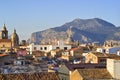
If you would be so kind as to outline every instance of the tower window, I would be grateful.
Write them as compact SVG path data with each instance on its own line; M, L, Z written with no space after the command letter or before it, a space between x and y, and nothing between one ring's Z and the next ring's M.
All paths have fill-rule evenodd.
M5 33L4 32L3 37L5 37Z
M4 47L5 47L4 43L3 46Z

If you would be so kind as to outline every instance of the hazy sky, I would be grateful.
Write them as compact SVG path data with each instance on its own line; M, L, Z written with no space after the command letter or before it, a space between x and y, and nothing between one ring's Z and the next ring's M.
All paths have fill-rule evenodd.
M54 27L63 25L65 23L71 21L76 18L86 19L93 18L97 17L108 21L112 23L117 26L120 26L120 0L0 0L0 30L5 22L7 28L9 32L9 35L12 34L14 28L16 28L17 32L20 37L20 39L28 39L33 32L39 31Z

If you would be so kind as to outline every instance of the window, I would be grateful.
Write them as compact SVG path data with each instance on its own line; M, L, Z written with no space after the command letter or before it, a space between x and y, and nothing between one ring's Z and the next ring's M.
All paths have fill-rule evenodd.
M99 63L106 63L106 59L101 59L100 58Z
M62 80L66 80L65 76L64 78L63 76Z
M64 50L67 50L67 47L64 47Z
M47 47L44 47L44 50L47 50Z
M34 47L34 51L35 50L38 48Z
M6 36L5 32L3 35L3 38L7 37Z
M40 50L43 50L42 46L41 48L40 46Z
M61 49L58 47L56 47L56 49Z
M106 51L104 48L103 50L104 54Z
M93 59L91 58L90 57L89 63L93 63Z

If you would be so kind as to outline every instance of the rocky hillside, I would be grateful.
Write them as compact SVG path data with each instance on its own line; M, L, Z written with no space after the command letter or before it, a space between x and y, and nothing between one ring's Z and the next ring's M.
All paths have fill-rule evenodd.
M64 41L67 37L67 31L70 27L71 25L72 27L71 29L73 34L73 39L75 40L79 40L81 42L87 42L100 41L98 42L102 43L106 40L112 39L116 40L120 40L120 28L118 27L117 27L111 23L104 20L98 18L88 19L78 19L80 18L76 19L70 22L66 23L63 25L58 27L52 28L42 31L32 33L30 40L32 42L37 42L37 43L41 41L49 41L59 39L63 39Z

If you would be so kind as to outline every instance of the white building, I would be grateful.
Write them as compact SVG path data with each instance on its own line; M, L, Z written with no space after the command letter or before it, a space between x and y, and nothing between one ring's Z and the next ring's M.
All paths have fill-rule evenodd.
M113 59L107 59L107 69L110 73L114 79L115 80L120 80L120 58L119 60Z
M48 52L54 49L61 49L66 50L71 49L71 45L67 45L63 43L65 42L61 41L58 41L58 44L54 45L50 44L52 45L45 45L47 44L43 45L39 44L35 45L36 44L32 43L29 45L30 50L30 54L32 54L33 51L38 50L46 52Z
M18 57L18 58L14 60L14 65L25 65L25 57Z
M96 48L98 49L95 51L99 52L104 53L114 54L118 54L118 52L120 49L119 45L118 47L108 47Z
M105 53L105 49L103 48L97 48L96 51L97 52Z

